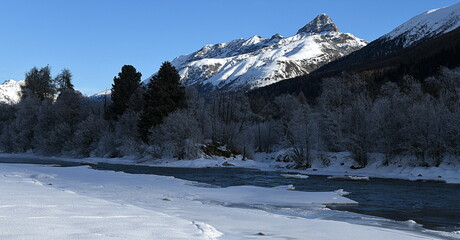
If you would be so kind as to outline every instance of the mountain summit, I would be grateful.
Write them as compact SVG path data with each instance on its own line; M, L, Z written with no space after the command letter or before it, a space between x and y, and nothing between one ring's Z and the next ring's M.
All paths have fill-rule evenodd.
M316 34L331 32L340 32L338 28L329 16L325 14L320 14L314 19L306 25L300 29L298 30L297 34L303 33Z

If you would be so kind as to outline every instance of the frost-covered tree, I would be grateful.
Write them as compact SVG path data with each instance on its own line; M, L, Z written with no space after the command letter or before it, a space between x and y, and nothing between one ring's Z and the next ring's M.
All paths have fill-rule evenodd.
M132 111L128 111L119 117L117 121L113 123L111 127L107 127L103 133L97 144L97 146L93 153L97 156L104 157L112 157L135 156L139 155L141 143L139 137L139 131L137 125L138 114Z
M137 153L141 144L138 126L137 127L138 114L130 111L122 115L115 125L115 134L117 147L116 148L118 152L121 156L135 156Z
M345 138L347 150L351 152L353 156L359 167L365 167L368 162L368 155L370 147L369 142L370 144L371 139L370 132L370 99L363 93L357 96L353 101L350 106L345 109L344 115L344 119L345 125L344 129L346 140Z
M78 124L72 140L68 142L64 148L64 152L70 154L74 156L83 157L87 157L91 156L92 152L96 149L98 144L104 133L108 128L108 124L102 117L94 115L89 115L89 117Z
M287 139L289 143L293 150L295 158L295 168L310 168L312 163L311 154L311 149L312 145L311 141L312 137L311 129L310 108L305 101L299 108L295 110L292 114L292 118L289 122L287 130Z
M262 101L257 104L264 104L264 107L258 106L255 111L255 120L254 124L256 124L255 129L255 133L256 147L257 151L262 152L271 152L275 150L279 146L278 143L281 137L276 133L279 127L279 123L277 117L272 116L276 108L273 102L268 102Z
M34 137L34 126L36 125L39 111L40 107L40 100L34 95L30 95L30 96L21 101L17 106L16 114L15 115L15 119L12 123L10 131L11 141L13 144L16 152L24 152L28 150L32 149L32 145Z
M79 92L71 89L67 89L62 91L55 102L53 106L53 110L56 116L56 121L61 123L62 122L69 124L70 126L74 126L83 120L84 112L85 110L83 106L85 104L83 95Z
M25 74L25 84L21 88L21 94L23 100L29 96L33 95L41 101L48 99L53 99L56 92L56 88L53 79L52 80L50 68L47 66L40 69L35 67Z
M253 136L245 131L254 123L255 117L251 110L248 97L241 93L215 93L209 107L211 121L212 135L212 140L214 144L220 145L224 145L236 153L248 153L254 151L248 148L254 147L254 143L246 146L241 144L248 141L241 141L242 136L239 135L241 134L252 138Z
M202 141L202 137L199 124L189 109L182 109L170 114L164 119L163 123L152 129L152 133L150 143L159 147L163 155L174 157L179 159L194 158L198 156L198 148L197 144Z
M460 68L452 69L442 68L440 72L440 76L432 78L426 80L426 82L435 82L438 90L438 100L436 109L439 110L438 116L444 120L442 123L442 138L444 142L446 154L449 154L453 156L460 156L460 82Z
M72 89L63 89L55 102L52 107L53 115L55 117L54 124L53 128L48 132L49 136L48 141L52 148L54 152L62 153L66 145L72 140L74 132L76 131L77 126L81 121L85 119L86 115L84 106L84 98L81 93Z
M198 122L201 136L205 139L211 139L212 137L211 119L211 115L205 101L204 96L200 95L198 91L193 87L188 87L185 89L186 93L186 104L189 111L191 115L193 115Z
M330 151L350 151L357 162L359 167L366 167L368 160L368 153L370 149L370 123L371 119L369 115L371 107L371 100L368 96L365 83L358 76L345 76L338 78L332 78L324 79L322 86L323 91L319 99L320 108L322 113L321 128L324 142Z
M0 103L0 149L7 152L13 152L15 151L15 147L12 141L13 140L15 136L13 136L14 132L13 123L15 120L15 110L16 112L15 106L7 104L4 104Z
M405 123L405 116L406 111L404 106L403 99L398 86L394 83L389 82L382 86L380 91L381 95L372 104L370 124L371 126L370 130L372 146L371 147L374 152L384 153L386 157L384 164L388 165L391 158L396 155L402 153L402 142L404 138L401 130Z
M347 101L351 94L349 89L344 79L340 78L328 78L323 80L322 87L322 93L319 99L319 104L321 108L322 116L322 120L321 127L325 143L329 151L341 151L345 150L345 145L343 131L344 131L343 120L343 116Z
M137 125L138 114L131 111L127 111L122 115L119 118L116 122L112 124L114 126L106 128L98 142L94 153L96 156L107 157L113 157L134 156L139 155L140 151L141 141L140 143L139 133Z
M41 102L37 115L37 121L34 125L33 134L33 141L32 143L34 151L43 154L49 155L54 155L59 153L59 149L55 148L53 143L50 140L50 132L55 128L56 120L52 107L52 101L48 99Z
M289 129L296 114L299 116L303 114L303 110L300 110L304 107L300 103L297 98L291 95L282 95L275 98L273 102L272 117L274 121L272 127L274 134L279 136L279 141L280 147L284 148L292 146L289 140Z

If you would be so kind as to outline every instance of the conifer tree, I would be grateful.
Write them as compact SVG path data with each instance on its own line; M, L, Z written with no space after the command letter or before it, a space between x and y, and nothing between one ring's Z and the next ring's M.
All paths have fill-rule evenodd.
M72 79L72 73L67 69L63 69L60 74L56 76L55 81L59 92L61 93L65 90L73 90L74 88L74 87L71 81Z
M163 119L171 113L179 109L186 107L185 89L180 85L180 76L175 67L169 62L164 62L156 75L152 78L148 84L147 89L144 95L144 104L143 111L141 114L139 122L139 128L141 137L144 142L148 142L149 131L151 127L162 123Z
M133 66L129 65L124 65L120 73L118 73L118 76L114 77L114 82L112 86L111 99L110 109L109 114L109 118L116 119L124 113L129 107L133 94L137 92L137 91L141 85L141 78L142 74L136 70Z

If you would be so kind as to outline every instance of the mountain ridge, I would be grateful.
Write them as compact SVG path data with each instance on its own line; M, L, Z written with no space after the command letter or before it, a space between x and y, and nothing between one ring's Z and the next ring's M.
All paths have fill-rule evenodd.
M368 43L349 33L341 33L338 28L326 14L321 14L300 29L296 35L286 37L276 34L269 38L264 38L257 35L247 39L240 38L229 42L210 45L206 45L199 50L193 53L177 57L170 63L178 69L184 85L188 86L192 85L199 86L212 90L229 90L251 89L269 85L287 78L308 74L323 65L359 49Z

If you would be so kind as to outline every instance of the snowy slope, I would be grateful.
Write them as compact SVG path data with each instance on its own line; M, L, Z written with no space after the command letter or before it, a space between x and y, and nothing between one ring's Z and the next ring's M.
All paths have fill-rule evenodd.
M255 88L272 84L281 80L307 74L325 64L359 49L366 45L365 41L347 33L341 33L337 27L327 15L321 14L298 31L296 35L289 37L283 37L277 34L268 39L256 35L248 39L237 39L229 42L205 46L197 52L175 58L172 63L178 70L182 78L184 85L205 85L213 89L232 90L243 88Z
M21 86L24 85L24 81L7 80L2 84L0 84L0 103L11 104L19 103L20 97Z
M414 17L382 37L383 39L390 40L398 39L403 46L407 47L421 40L428 38L432 38L451 31L459 27L460 27L460 3L447 7L431 10L423 13Z
M109 89L95 94L89 95L86 97L90 100L95 101L105 101L110 102L111 100L111 89Z
M14 174L5 173L5 166L2 166L2 173L0 177L0 186L2 193L0 210L1 216L0 239L148 239L162 239L207 240L211 239L204 232L195 227L191 221L152 210L148 210L137 207L79 195L72 191L52 188L32 178L24 178ZM55 176L38 173L33 176L43 181L54 179Z

